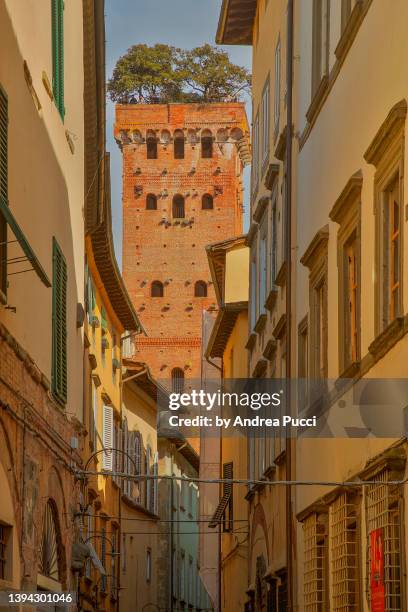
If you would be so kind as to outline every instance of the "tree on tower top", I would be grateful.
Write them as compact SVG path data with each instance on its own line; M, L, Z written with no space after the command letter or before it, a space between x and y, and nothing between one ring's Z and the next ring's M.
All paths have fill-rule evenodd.
M132 46L117 62L112 77L108 83L108 92L112 101L122 103L142 103L147 104L179 102L183 103L196 102L216 102L239 101L249 92L251 83L250 73L244 68L232 63L227 53L208 44L189 50L182 50L165 44L157 44L152 47L142 44Z

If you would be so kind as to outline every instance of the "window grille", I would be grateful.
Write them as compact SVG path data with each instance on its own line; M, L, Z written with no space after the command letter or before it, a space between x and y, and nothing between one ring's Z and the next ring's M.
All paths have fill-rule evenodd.
M8 577L8 569L7 556L9 541L10 541L11 527L0 523L0 579L5 581Z
M177 393L182 393L184 389L184 373L182 369L180 368L173 368L172 373L171 371L172 387L172 392Z
M373 531L380 529L383 543L385 600L385 611L390 612L402 610L401 583L401 534L400 530L401 516L399 501L400 493L398 486L389 485L388 481L395 478L390 476L390 471L386 469L376 475L375 480L382 483L367 486L365 493L367 536L367 580L368 600L370 597L371 550L370 539Z
M330 531L332 594L333 611L353 612L359 610L358 591L359 578L358 531L357 500L352 498L350 493L345 492L334 501L330 508Z
M325 612L327 608L326 604L327 596L327 516L314 513L305 520L303 525L304 539L304 612Z
M57 524L56 523L55 510L51 502L49 500L45 506L42 531L42 536L40 550L38 572L43 575L52 579L58 582L60 581L60 549Z

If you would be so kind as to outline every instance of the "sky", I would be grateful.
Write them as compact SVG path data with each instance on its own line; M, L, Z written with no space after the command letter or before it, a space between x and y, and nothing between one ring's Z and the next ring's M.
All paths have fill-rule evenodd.
M105 0L106 56L106 72L109 80L118 58L125 53L130 46L141 43L151 45L158 42L188 49L207 43L215 44L215 37L221 4L221 0ZM111 177L113 230L116 254L120 267L122 255L121 168L121 156L119 148L113 138L114 104L107 99L107 149L111 154ZM251 48L243 46L225 47L234 63L251 68ZM248 184L248 168L245 177L245 184ZM246 190L246 203L248 196L248 186Z

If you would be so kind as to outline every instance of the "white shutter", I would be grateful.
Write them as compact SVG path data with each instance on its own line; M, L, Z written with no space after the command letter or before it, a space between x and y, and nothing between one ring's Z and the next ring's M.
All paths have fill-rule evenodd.
M113 452L112 454L113 442L114 431L113 422L113 407L104 405L103 408L103 430L102 434L103 442L103 446L104 450L102 459L103 469L112 471L113 465Z
M156 478L154 479L153 484L153 510L154 514L158 515L158 478L157 480L158 472L158 452L156 451L154 455L154 460L153 473Z

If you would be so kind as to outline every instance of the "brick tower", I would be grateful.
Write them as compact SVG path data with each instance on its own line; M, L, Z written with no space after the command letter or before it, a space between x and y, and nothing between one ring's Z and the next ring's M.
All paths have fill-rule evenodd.
M123 274L129 293L147 333L147 337L137 337L134 357L148 364L154 376L176 389L192 378L199 379L201 374L201 340L202 312L216 304L214 289L211 284L205 245L242 233L243 201L242 170L250 158L247 120L243 103L214 103L210 104L116 105L115 137L122 151L123 163Z

